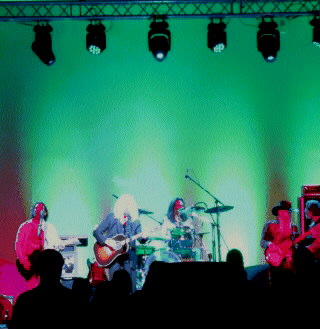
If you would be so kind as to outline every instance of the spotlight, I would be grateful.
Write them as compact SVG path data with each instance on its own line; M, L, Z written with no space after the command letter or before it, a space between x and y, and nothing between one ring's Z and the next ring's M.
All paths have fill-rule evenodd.
M226 24L221 21L220 23L214 23L212 22L208 24L207 44L209 49L216 53L220 53L225 49L227 45L226 34L225 30L226 28Z
M257 43L258 51L261 52L266 62L275 62L277 55L277 53L280 49L280 34L277 28L278 25L274 22L264 22L259 24L259 30L257 34Z
M102 52L106 49L106 42L105 27L103 24L99 23L97 24L89 24L86 30L87 30L86 41L86 47L88 51L92 54L96 55L101 53Z
M33 51L39 58L43 63L49 66L55 63L55 57L52 50L52 44L51 33L53 29L52 28L49 24L45 25L36 25L34 28L35 36L35 40L32 44L32 47L31 47Z
M320 47L320 20L318 18L314 17L310 22L310 25L313 26L313 36L312 43L317 46Z
M150 25L150 29L148 33L148 38L149 52L150 50L157 61L161 62L166 58L167 54L171 47L171 34L169 30L168 29L169 25L166 21L156 22L158 21L153 21Z

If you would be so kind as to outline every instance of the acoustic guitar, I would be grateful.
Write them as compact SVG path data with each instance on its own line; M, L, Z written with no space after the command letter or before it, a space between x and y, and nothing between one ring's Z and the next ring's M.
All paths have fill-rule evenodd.
M106 244L102 245L96 241L93 248L95 256L97 263L101 266L108 266L112 264L117 257L128 252L129 248L129 243L143 236L145 234L142 232L129 238L122 234L118 234L113 237L108 239L114 241L116 246L113 248ZM150 233L157 230L161 229L161 226L157 227L149 232Z

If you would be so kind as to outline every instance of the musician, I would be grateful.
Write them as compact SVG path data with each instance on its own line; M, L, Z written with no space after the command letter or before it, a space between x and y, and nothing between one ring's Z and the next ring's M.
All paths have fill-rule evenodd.
M119 234L124 235L127 239L142 232L139 217L139 212L134 197L129 194L122 194L116 201L114 207L113 212L108 214L106 218L101 221L94 229L93 235L101 246L106 245L117 251L117 246L116 241L112 238ZM130 275L132 283L132 293L134 293L136 289L136 280L137 258L135 247L136 246L135 241L130 241L128 250L125 254L121 254L114 259L111 264L105 267L106 276L109 281L112 280L114 273L119 270L126 270ZM147 239L144 235L143 237L137 240L141 243L145 243Z
M183 211L185 208L185 204L183 199L179 197L177 197L170 202L167 212L166 216L165 216L163 221L161 230L164 235L165 236L169 239L171 238L171 234L172 229L176 228L180 228L184 226L191 227L193 228L193 224L188 216Z
M32 266L32 261L39 251L46 249L55 249L60 250L64 248L62 240L59 237L55 226L51 223L47 223L48 215L48 211L46 205L42 202L37 202L32 206L30 219L22 223L19 227L16 235L15 248L17 259L16 261L17 267L20 273L26 280L28 289L31 289L35 287L39 284L39 277L36 275Z
M169 240L168 247L174 252L180 254L183 261L198 260L209 260L209 255L207 246L202 240L202 236L196 236L202 226L201 221L198 216L194 217L186 211L184 200L180 197L175 197L170 203L165 217L163 221L161 231L165 238Z
M307 248L311 253L316 260L320 260L320 202L316 200L307 200L305 208L305 215L306 219L309 219L309 223L306 234L305 238L300 242L299 242L298 246Z
M290 201L280 201L277 206L272 208L272 213L277 219L268 220L265 224L263 228L260 244L265 251L266 260L270 265L270 282L272 281L272 277L275 272L280 272L276 269L282 269L293 270L293 239L297 234L298 231L297 226L292 223L291 216L292 209Z

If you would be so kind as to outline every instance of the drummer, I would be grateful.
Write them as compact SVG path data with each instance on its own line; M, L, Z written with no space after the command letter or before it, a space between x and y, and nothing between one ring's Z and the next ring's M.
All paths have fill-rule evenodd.
M162 236L166 238L168 242L167 244L169 249L181 256L182 261L209 261L212 257L207 244L203 235L209 232L202 232L203 228L204 220L203 216L199 216L198 210L195 209L198 207L192 207L186 208L184 201L181 197L177 197L170 202L167 213L162 224ZM200 211L204 210L204 208L199 207Z
M167 212L166 216L164 218L162 225L162 230L161 230L163 235L170 239L171 237L170 233L172 229L177 228L181 228L185 223L188 219L187 215L183 212L183 209L185 209L185 204L183 199L179 197L177 197L170 202ZM192 223L188 223L189 225L191 224L192 226Z
M191 217L190 217L183 211L185 208L185 204L183 198L177 197L170 202L167 213L162 224L162 233L169 241L169 248L174 251L180 251L183 249L190 249L193 247L194 239L194 225Z

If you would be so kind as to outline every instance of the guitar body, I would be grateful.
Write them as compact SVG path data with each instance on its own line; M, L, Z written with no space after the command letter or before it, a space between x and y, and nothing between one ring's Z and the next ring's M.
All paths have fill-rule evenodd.
M122 254L124 254L128 251L129 247L128 243L126 241L127 238L122 234L118 234L112 238L117 244L117 248L115 249L112 248L107 245L102 245L97 242L94 245L94 252L97 263L101 266L107 266L111 265L116 258Z
M276 245L272 244L272 245L268 247L265 251L265 258L268 264L272 266L276 266L276 267L280 266L283 261L284 261L287 256L292 257L292 242L290 241L284 241L286 242Z

